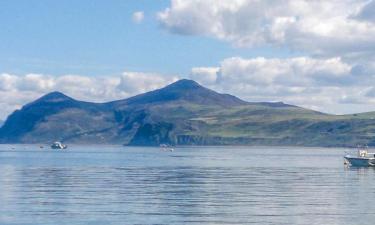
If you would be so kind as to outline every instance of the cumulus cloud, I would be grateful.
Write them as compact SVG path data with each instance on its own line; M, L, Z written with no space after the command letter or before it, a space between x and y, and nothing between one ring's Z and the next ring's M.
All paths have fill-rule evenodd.
M76 99L87 101L102 102L120 99L132 96L144 92L156 89L164 86L177 80L176 76L163 75L155 73L126 72L117 76L108 76L98 77L78 75L71 75L55 76L40 74L28 74L24 75L6 74L7 73L0 74L0 119L4 119L11 112L25 104L36 99L45 94L52 91L60 91Z
M360 0L335 0L331 1L319 0L314 1L306 0L265 1L251 0L235 0L227 1L205 0L172 0L169 7L158 13L158 19L163 27L173 33L192 35L204 35L230 42L239 47L249 47L266 45L271 46L285 46L291 49L307 53L311 55L318 55L327 57L360 55L373 54L375 49L375 24L368 21L374 21L374 1Z
M159 74L151 73L128 72L124 72L120 78L120 82L118 86L117 87L118 89L123 91L130 95L135 94L144 93L144 92L152 90L157 89L170 83L177 81L179 79L175 76L171 77L160 76Z
M132 16L132 19L134 23L141 23L144 19L144 12L142 11L136 11L138 12L134 12Z
M217 75L219 71L220 68L216 67L196 67L191 69L190 78L200 83L206 84L207 85L211 85L216 83L217 79Z
M0 75L0 90L3 91L9 91L13 89L16 85L18 81L19 78L16 76L12 76L14 75L4 73Z
M359 112L369 110L375 110L371 105L374 99L375 70L363 72L357 69L358 65L352 65L345 62L340 58L336 58L319 59L308 57L298 57L281 59L279 58L271 58L269 59L261 57L247 59L239 57L226 58L221 62L219 67L193 68L190 77L194 77L203 84L219 91L233 94L239 96L248 101L283 101L288 103L326 112L335 113L340 113Z
M172 33L184 35L200 35L214 38L230 43L236 47L244 48L265 47L275 48L282 47L306 56L287 58L268 58L258 57L247 59L239 57L226 58L216 67L198 67L191 70L190 77L214 89L231 93L251 101L282 101L332 113L345 113L358 111L375 110L374 102L375 62L375 0L334 0L330 1L320 0L266 0L262 1L254 0L235 0L227 1L205 0L171 0L170 5L158 13L157 17L162 27Z

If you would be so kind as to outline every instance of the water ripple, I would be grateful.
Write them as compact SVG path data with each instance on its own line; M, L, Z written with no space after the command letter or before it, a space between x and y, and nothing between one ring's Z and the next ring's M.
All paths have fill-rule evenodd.
M315 153L311 153L311 149L293 149L280 151L276 149L239 148L233 154L233 149L197 148L178 149L173 153L164 153L152 148L112 149L102 154L97 148L94 153L78 147L63 154L33 150L11 152L7 151L0 152L0 224L370 224L375 218L373 200L375 196L375 171L371 169L346 169L342 166L341 149L317 149ZM271 160L276 154L278 161Z

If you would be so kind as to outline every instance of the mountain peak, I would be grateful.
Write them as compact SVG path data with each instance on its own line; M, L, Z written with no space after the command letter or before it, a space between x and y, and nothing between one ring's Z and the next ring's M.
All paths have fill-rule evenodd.
M75 101L72 98L62 93L57 91L53 91L41 97L33 102L29 103L23 107L27 107L31 105L49 103L53 103L68 102Z
M202 86L196 82L192 80L185 79L181 79L160 89L142 94L123 100L115 102L115 104L125 105L142 104L151 104L164 102L179 101L184 101L197 104L206 105L213 105L230 106L243 105L247 103L233 96L225 94L221 94L209 89Z
M177 88L182 90L185 89L190 89L203 88L202 86L195 81L193 80L185 79L181 79L165 87L166 88Z
M61 92L57 91L53 91L53 92L48 93L40 98L41 99L49 100L52 99L71 99L71 98Z
M62 93L57 91L53 91L43 96L37 100L35 101L38 102L42 102L40 101L47 102L58 102L74 100L72 98Z

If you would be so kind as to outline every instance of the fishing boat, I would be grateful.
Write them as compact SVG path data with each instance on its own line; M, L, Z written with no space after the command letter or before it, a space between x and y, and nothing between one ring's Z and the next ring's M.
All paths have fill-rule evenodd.
M67 147L67 145L65 145L60 142L54 142L51 146L52 149L66 149Z
M348 154L344 156L344 163L351 166L358 167L375 167L375 153L369 152L367 147L358 148L357 153L357 155L355 156Z

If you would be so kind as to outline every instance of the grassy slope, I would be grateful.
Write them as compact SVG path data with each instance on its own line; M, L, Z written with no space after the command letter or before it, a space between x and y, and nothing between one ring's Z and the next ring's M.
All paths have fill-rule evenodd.
M157 145L161 143L207 145L294 145L317 146L354 146L358 144L375 145L375 112L350 115L330 115L280 103L247 103L233 96L220 94L201 86L193 81L181 80L163 88L127 99L107 103L99 104L78 101L58 92L52 92L29 104L10 115L6 123L0 130L0 143L21 143L50 142L56 140L79 143L103 143L141 145Z
M153 122L163 121L171 123L175 125L172 136L186 136L183 140L175 141L180 144L215 144L274 145L295 145L318 146L354 146L358 144L374 144L373 139L375 135L375 113L369 113L353 115L330 115L317 112L296 107L288 107L272 108L265 106L258 105L240 106L227 108L214 106L204 106L185 103L180 105L175 103L147 107Z
M74 108L63 110L46 117L35 126L32 131L23 136L21 142L27 143L38 142L48 142L52 140L59 140L78 143L110 143L140 145L157 145L163 142L168 142L173 144L194 145L293 145L316 146L354 146L358 144L364 144L375 145L374 139L375 135L375 113L367 113L351 115L330 115L295 107L272 107L261 105L250 105L229 107L194 104L184 101L124 107L115 113L111 111L85 110Z

